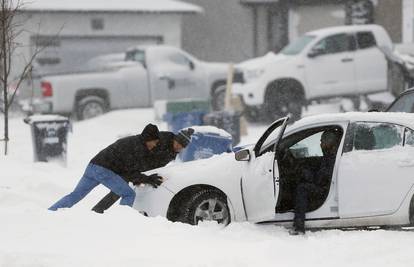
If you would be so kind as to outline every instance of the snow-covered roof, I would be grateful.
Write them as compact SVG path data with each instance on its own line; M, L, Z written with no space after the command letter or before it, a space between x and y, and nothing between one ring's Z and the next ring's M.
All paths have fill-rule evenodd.
M306 117L294 123L290 128L291 130L307 125L321 123L325 123L339 121L347 121L354 122L358 121L377 122L381 122L392 123L405 126L414 129L414 113L383 112L349 112L347 113L343 113L323 114Z
M93 11L100 12L117 12L126 11L130 12L157 13L199 13L204 12L202 8L195 5L174 0L116 0L118 1L110 0L24 0L22 10L31 11L49 11L60 12L64 11L69 12Z

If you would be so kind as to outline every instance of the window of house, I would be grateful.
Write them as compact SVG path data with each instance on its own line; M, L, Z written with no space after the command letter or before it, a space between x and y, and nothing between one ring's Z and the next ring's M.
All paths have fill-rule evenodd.
M351 51L355 49L355 44L354 40L352 36L347 34L337 34L325 38L320 41L315 45L314 49L321 50L325 54L331 54L344 52L349 51Z
M374 36L372 32L359 32L356 34L357 42L359 49L364 49L376 46L376 41Z
M91 26L93 30L103 30L104 28L104 20L101 18L95 18L91 19Z
M402 146L403 138L403 127L396 125L388 123L378 123L363 122L359 123L356 123L354 127L353 146L353 150L373 150L386 149L398 146Z

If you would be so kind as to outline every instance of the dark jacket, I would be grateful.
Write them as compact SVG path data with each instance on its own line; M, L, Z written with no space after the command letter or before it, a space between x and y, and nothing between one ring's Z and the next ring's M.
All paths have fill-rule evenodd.
M148 157L147 162L149 169L147 170L163 167L176 158L177 154L173 149L173 147L174 133L166 131L162 131L160 133L159 132L160 140L157 146L154 150L152 154Z
M90 162L91 163L108 169L114 172L129 181L135 176L140 174L143 171L148 170L151 166L147 166L148 162L146 158L153 156L153 152L148 150L140 135L136 135L134 136L126 137L118 140L98 153Z
M153 169L159 168L164 166L176 158L177 153L174 152L173 147L174 134L170 132L160 132L160 141L156 148L149 154L145 158L140 169L142 173L143 172ZM94 211L100 213L102 213L114 204L120 197L111 191L100 201L91 209ZM130 181L135 178L137 178L140 173L134 173L135 177L130 177L129 180Z

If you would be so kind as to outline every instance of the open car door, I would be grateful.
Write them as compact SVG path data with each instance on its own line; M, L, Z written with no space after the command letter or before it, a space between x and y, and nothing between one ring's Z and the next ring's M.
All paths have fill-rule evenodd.
M287 125L288 117L284 117L276 121L267 129L254 148L250 156L250 159L243 172L242 183L242 194L246 215L248 221L257 222L269 220L273 218L275 214L275 210L279 189L279 173L276 162L275 151Z

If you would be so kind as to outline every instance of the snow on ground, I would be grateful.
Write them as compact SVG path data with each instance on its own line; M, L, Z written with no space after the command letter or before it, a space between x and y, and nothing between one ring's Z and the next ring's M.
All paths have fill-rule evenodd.
M0 267L29 266L53 267L58 266L176 266L213 267L230 266L365 266L413 266L414 256L412 249L414 233L398 231L343 231L335 230L311 232L304 236L289 236L286 229L273 226L261 226L248 223L234 223L223 229L213 224L204 224L198 227L169 222L163 218L147 218L130 208L116 205L103 215L94 213L89 210L108 190L100 186L73 208L51 213L46 209L59 198L74 188L90 158L100 150L120 137L141 131L148 122L157 123L161 129L166 129L166 124L154 121L153 109L136 109L112 112L95 119L74 123L73 132L70 136L68 162L66 167L58 163L33 163L31 139L29 126L23 123L21 118L13 118L10 125L11 131L10 156L0 156ZM249 126L249 135L241 139L243 144L255 142L267 126L263 125ZM334 110L328 105L317 108L311 107L306 111L306 115Z

